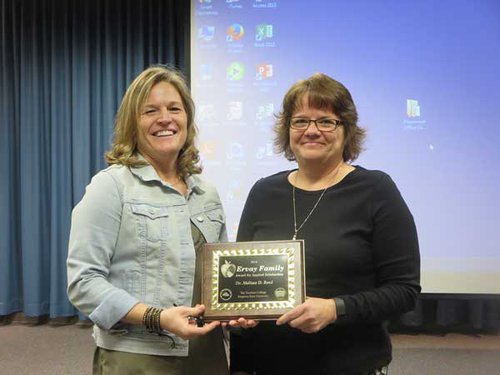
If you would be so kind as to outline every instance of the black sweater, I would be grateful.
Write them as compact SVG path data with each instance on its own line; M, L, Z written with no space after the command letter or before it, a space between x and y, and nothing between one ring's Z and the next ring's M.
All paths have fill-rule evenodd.
M296 237L305 241L306 296L326 298L339 297L345 302L346 314L316 334L306 334L287 326L275 326L275 322L262 322L254 329L244 330L241 335L233 335L231 345L231 371L254 371L259 375L297 374L359 374L388 364L391 360L391 342L384 325L385 321L413 308L420 290L420 260L416 230L412 216L394 183L386 173L357 167L339 183L327 189L315 210ZM254 185L248 196L241 218L237 241L284 240L291 239L293 232L292 186L287 179L290 170L260 180ZM296 188L297 227L301 224L323 191L306 191Z

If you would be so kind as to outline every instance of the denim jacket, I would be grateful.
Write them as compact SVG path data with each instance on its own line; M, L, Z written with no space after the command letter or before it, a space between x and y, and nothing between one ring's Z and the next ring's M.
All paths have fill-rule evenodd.
M113 165L95 175L90 183L82 200L73 210L67 265L68 269L68 294L71 302L94 322L94 336L97 346L113 350L158 355L186 356L188 351L188 342L176 336L172 336L175 342L173 347L171 338L148 333L142 326L126 324L119 322L136 303L141 302L158 307L167 308L177 305L191 306L196 256L192 237L191 222L201 231L207 242L225 241L227 238L223 208L216 189L196 175L187 178L188 193L185 197L160 179L152 166L134 168L118 165Z

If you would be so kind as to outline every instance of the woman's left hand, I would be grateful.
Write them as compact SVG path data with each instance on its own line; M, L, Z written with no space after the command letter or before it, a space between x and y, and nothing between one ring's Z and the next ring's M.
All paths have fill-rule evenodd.
M246 319L242 317L239 318L234 320L231 320L226 324L234 328L240 327L245 329L252 328L256 327L258 325L259 321L251 319Z
M276 325L282 325L288 323L291 327L296 328L305 333L314 333L319 331L329 324L334 322L337 318L335 301L332 299L327 299L310 297L302 304L296 307L283 315L277 320Z

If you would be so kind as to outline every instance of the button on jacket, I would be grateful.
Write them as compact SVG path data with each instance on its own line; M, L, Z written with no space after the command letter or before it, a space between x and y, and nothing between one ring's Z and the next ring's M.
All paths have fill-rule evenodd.
M160 179L153 167L149 165L137 168L118 165L113 165L95 175L90 183L82 200L73 210L68 259L68 294L71 302L94 322L94 335L97 346L107 349L146 354L184 356L188 353L188 342L174 335L175 347L170 338L150 334L141 326L121 323L120 319L138 302L159 307L167 308L177 305L191 306L195 265L195 251L192 238L191 223L201 231L207 242L227 241L223 208L215 188L196 175L187 178L188 193L185 197Z

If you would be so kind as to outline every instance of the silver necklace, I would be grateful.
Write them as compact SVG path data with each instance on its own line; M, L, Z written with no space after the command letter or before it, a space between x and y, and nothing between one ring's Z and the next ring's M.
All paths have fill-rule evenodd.
M323 190L318 199L310 211L301 224L297 227L296 210L295 184L297 180L298 170L295 176L294 183L292 186L293 213L294 215L294 233L292 239L292 240L296 240L297 238L297 234L305 224L308 220L318 205L325 193L329 186L328 186L324 189ZM340 165L334 175L332 181L336 177L339 172L340 168Z
M292 240L296 240L297 238L297 234L307 221L314 211L315 210L326 191L328 187L324 189L315 204L299 227L297 229L296 212L296 207L295 190L295 186L293 186L293 203L294 223L294 234L292 238Z

